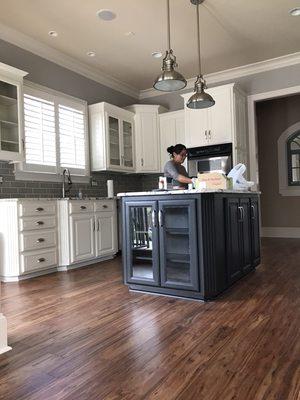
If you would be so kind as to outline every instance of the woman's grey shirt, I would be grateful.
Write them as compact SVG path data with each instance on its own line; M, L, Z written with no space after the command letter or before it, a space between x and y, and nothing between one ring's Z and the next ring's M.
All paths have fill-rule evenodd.
M177 179L179 175L184 175L182 176L188 177L188 174L184 166L180 164L176 163L172 160L170 160L165 164L164 169L164 176L168 178L173 178L173 183L172 181L173 186L182 186L186 187L189 185L179 182Z

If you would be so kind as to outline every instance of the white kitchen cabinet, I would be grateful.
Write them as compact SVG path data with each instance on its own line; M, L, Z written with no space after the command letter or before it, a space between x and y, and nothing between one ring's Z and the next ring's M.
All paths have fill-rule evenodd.
M28 73L2 63L0 63L0 160L4 160L14 162L19 162L24 160L23 141L24 122L23 107L23 79Z
M135 169L135 152L134 129L134 113L104 102L89 105L90 144L91 160L91 170L96 171L107 170L127 172L133 172Z
M57 255L57 227L56 200L20 199L2 199L0 202L0 227L1 245L0 260L1 280L6 282L13 281L29 277L56 270L58 258Z
M194 110L186 107L187 102L192 93L182 95L185 101L185 121L186 141L187 147L196 147L212 145L224 143L233 143L234 154L233 156L235 164L237 157L237 152L247 154L247 138L246 115L246 97L235 84L229 84L207 89L207 92L212 95L216 103L212 107L205 109Z
M169 112L159 115L160 137L160 148L161 152L160 159L160 172L163 172L165 164L170 158L170 154L167 152L167 148L172 145L180 143L186 145L185 131L184 110L180 110L173 112Z
M72 200L64 199L58 201L58 205L59 227L58 231L59 243L59 270L65 270L79 266L94 263L103 259L112 258L118 250L117 229L117 219L116 202L114 199L92 200Z
M133 112L134 111L135 129L136 162L136 172L145 173L156 173L160 172L160 152L159 127L159 114L166 111L163 107L156 105L148 105L137 104L125 108Z
M95 214L96 228L96 257L102 256L108 254L112 254L117 251L116 246L116 242L115 238L116 234L115 229L115 224L116 226L115 220L116 216L112 213L108 212L104 212Z
M70 215L70 223L71 253L71 263L78 262L85 260L88 260L95 257L94 234L95 230L95 222L93 214L86 214L82 215Z

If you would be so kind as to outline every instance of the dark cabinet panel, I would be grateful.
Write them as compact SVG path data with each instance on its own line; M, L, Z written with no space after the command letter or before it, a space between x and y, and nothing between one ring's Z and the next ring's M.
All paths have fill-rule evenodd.
M252 246L251 250L252 254L252 266L254 267L260 264L260 229L259 208L259 199L255 197L251 198L251 238Z
M251 230L250 207L250 198L242 198L239 205L241 212L240 228L241 230L240 239L241 257L241 261L242 272L245 273L249 272L252 268L252 246Z
M161 286L165 287L192 290L199 290L197 233L196 202L193 200L163 201L158 201L159 225L160 261Z
M231 283L240 278L242 274L241 262L240 235L240 225L242 218L242 214L238 198L226 198L226 237L227 259L227 264L228 282Z
M124 226L125 232L125 240L124 244L126 247L125 253L126 275L126 281L130 283L139 283L159 286L159 269L158 236L157 220L156 216L157 212L157 202L153 201L146 201L132 202L128 201L125 206L125 222Z

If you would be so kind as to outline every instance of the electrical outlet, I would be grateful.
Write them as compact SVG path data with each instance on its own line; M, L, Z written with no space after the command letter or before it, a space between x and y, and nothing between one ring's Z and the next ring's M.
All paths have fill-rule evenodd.
M98 182L95 180L91 180L91 186L98 186Z
M0 184L4 183L3 182L3 178L4 177L0 176Z

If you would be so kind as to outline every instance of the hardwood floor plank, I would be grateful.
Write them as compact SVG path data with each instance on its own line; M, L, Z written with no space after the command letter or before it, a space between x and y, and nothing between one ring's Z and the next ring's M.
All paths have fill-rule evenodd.
M214 302L205 303L129 292L122 282L121 259L117 259L74 271L49 275L18 283L2 285L1 301L4 313L8 320L9 344L13 347L12 351L0 356L0 399L7 400L165 400L300 400L300 283L300 240L269 239L263 242L263 263L255 272L239 282Z

